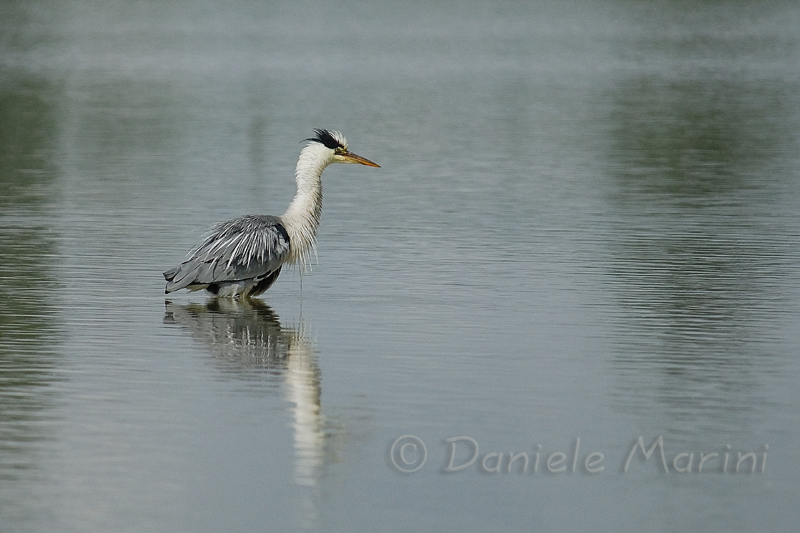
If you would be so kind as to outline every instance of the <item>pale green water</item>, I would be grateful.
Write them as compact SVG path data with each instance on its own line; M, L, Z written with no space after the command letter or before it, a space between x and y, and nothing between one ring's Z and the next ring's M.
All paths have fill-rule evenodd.
M360 5L355 3L26 2L0 6L0 530L16 531L793 531L798 521L800 333L800 10L797 6L718 2L422 3ZM338 165L327 170L318 266L303 279L288 271L255 306L209 301L202 295L172 295L165 305L161 272L175 264L213 222L247 213L281 214L292 196L295 157L314 126L341 129L355 152L381 163L382 169ZM406 434L424 441L428 456L416 473L397 472L420 465L414 448L390 455L391 443ZM663 435L667 474L658 455L625 462L639 435L647 447ZM458 472L443 472L455 445L454 466L470 459L470 441L445 442L462 435L480 445L476 463ZM587 472L591 452L603 453L601 472ZM522 455L508 472L509 454L524 452L530 463L522 474ZM747 458L735 473L738 454L754 453L756 473ZM561 451L565 472L549 473Z

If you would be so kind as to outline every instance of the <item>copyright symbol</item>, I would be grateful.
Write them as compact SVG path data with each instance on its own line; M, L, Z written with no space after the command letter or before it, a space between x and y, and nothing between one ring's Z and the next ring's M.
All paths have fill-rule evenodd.
M397 470L404 473L412 473L418 471L425 464L427 457L427 450L423 441L419 438L413 435L404 435L397 438L392 444L390 450L390 456L392 463Z

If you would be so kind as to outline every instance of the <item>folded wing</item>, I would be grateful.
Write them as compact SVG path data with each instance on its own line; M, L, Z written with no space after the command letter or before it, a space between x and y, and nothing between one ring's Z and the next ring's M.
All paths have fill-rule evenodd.
M190 253L188 258L178 266L164 273L167 283L165 292L169 293L183 288L198 289L214 284L264 278L279 269L286 259L290 250L289 236L279 217L250 215L221 223L214 227L210 234Z

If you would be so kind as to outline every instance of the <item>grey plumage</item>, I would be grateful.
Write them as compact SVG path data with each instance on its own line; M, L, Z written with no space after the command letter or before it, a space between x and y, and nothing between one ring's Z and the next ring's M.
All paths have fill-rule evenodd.
M275 280L290 251L290 242L288 234L279 217L249 215L220 223L212 231L190 254L189 258L178 266L164 273L164 277L168 282L165 289L166 294L186 287L192 290L208 289L212 293L227 296L225 289L228 285L251 297L265 292ZM265 280L271 280L265 287Z
M184 288L195 291L205 289L218 296L238 298L256 296L267 290L276 280L284 263L305 265L309 254L313 251L322 207L321 173L330 163L355 163L376 167L376 163L348 151L345 137L339 132L316 129L316 137L307 140L312 141L301 152L296 168L297 194L282 217L250 215L226 221L217 225L180 265L163 273L166 280L165 294Z

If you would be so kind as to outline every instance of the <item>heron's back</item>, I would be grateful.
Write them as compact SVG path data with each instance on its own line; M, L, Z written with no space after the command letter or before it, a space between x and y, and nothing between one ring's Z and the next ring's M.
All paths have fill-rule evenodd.
M289 236L279 217L264 215L249 215L219 223L200 244L190 252L189 257L176 267L163 273L167 283L165 292L169 293L184 288L195 290L216 287L215 294L227 285L247 286L260 283L264 285L264 280L270 276L273 282L281 266L286 260L291 248Z

